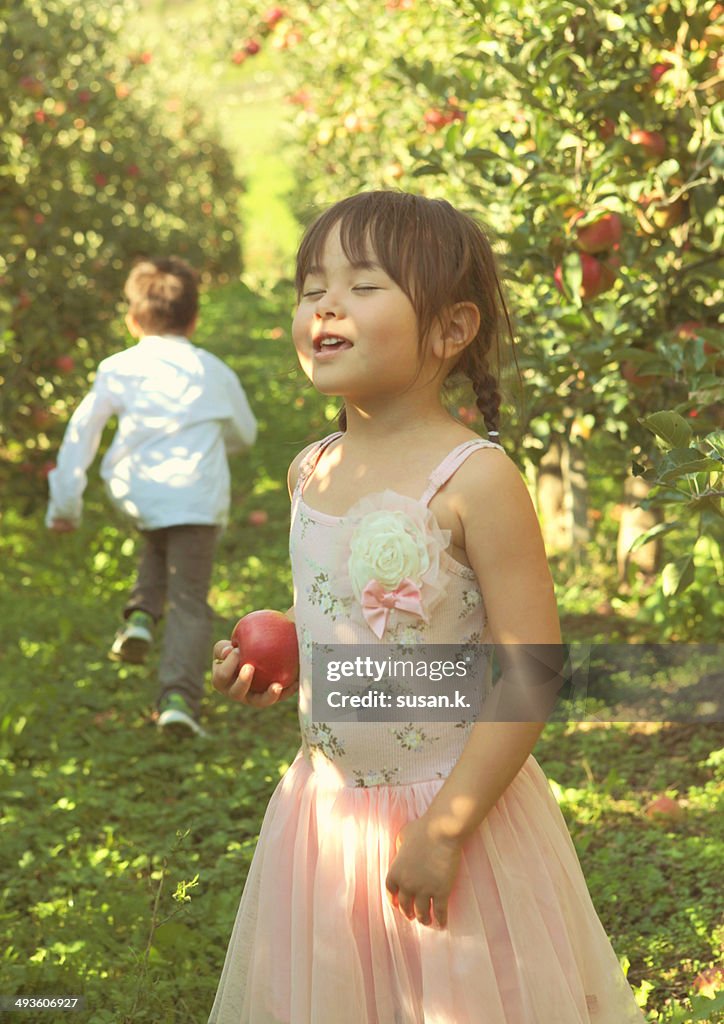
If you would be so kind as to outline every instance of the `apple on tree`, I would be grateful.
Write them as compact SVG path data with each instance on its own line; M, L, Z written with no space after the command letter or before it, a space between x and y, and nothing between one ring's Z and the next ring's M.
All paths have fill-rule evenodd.
M621 218L617 213L605 211L590 222L578 228L576 242L579 249L584 253L597 254L611 249L621 241L623 230Z
M250 664L256 669L249 689L253 692L263 692L273 683L278 683L285 689L297 681L299 669L298 641L295 624L279 611L264 609L249 613L238 621L231 634L232 646L239 649L239 665Z
M667 149L666 142L662 134L657 131L650 131L643 129L635 129L628 137L628 141L633 145L641 147L650 158L659 159L663 159Z
M587 300L592 299L611 288L615 281L618 267L620 262L617 256L613 255L606 259L600 259L591 254L582 251L579 255L581 267L581 281L579 292L582 299ZM563 271L563 266L559 263L554 270L554 281L557 288L561 293L565 294Z
M67 374L73 371L75 364L73 357L69 355L59 355L54 361L54 366L63 374Z

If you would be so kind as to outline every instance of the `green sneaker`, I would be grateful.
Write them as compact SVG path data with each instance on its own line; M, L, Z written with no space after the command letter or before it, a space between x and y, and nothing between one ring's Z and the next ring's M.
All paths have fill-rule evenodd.
M113 660L136 664L144 664L153 639L152 631L154 624L154 618L148 613L141 610L134 610L129 616L121 629L117 632L108 655Z
M203 737L208 735L195 718L191 707L187 701L181 694L171 693L162 699L159 704L159 716L157 724L160 729L180 736L192 734Z

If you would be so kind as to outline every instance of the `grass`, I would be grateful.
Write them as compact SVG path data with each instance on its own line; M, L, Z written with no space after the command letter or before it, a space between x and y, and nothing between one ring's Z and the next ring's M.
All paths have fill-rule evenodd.
M135 541L124 525L112 517L95 476L89 488L84 528L71 536L51 536L43 528L44 496L5 508L0 546L4 578L0 632L0 774L3 778L1 915L7 939L0 960L3 993L84 994L87 1008L73 1018L83 1024L194 1024L207 1020L239 898L268 798L299 746L294 702L263 712L232 705L209 692L204 710L210 741L173 743L156 732L149 719L154 695L153 663L146 669L113 666L105 657L134 569ZM696 973L716 961L724 936L717 879L724 852L721 728L716 726L580 726L549 725L535 750L564 812L600 917L652 1022L717 1019L713 1000L688 1000ZM259 441L249 453L233 458L234 495L231 524L221 541L212 588L217 638L227 636L235 619L254 607L287 607L292 598L287 552L288 502L284 481L287 464L304 443L331 430L326 404L300 379L287 332L291 295L285 285L263 298L237 282L204 301L201 337L240 374L260 422ZM572 578L565 563L553 566L569 637L611 634L612 616L598 611L609 573L592 547L587 564ZM677 823L650 821L643 812L651 797L666 792L679 798L685 813ZM266 526L249 526L248 512L261 508L269 514ZM41 1023L52 1015L26 1013L22 1020Z

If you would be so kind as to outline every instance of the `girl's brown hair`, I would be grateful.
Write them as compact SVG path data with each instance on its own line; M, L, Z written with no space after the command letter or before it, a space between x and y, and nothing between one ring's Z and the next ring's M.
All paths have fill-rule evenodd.
M350 263L365 262L372 253L388 276L403 290L415 308L420 332L421 354L435 320L445 327L445 313L457 302L473 302L480 312L480 326L474 339L465 349L452 372L469 378L488 433L498 434L501 398L499 380L504 348L502 340L505 327L513 344L514 333L499 275L497 261L486 233L472 217L459 211L446 201L397 191L367 191L342 200L321 214L307 229L297 253L296 288L299 299L309 269L320 264L326 239L333 228L339 224L341 246ZM344 409L340 416L340 428L345 429Z

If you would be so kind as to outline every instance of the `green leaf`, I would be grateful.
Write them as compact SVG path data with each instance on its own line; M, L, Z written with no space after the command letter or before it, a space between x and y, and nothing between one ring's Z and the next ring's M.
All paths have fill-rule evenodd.
M495 133L507 147L513 151L516 149L518 142L517 138L510 131L500 130L496 130Z
M580 255L576 252L566 254L563 260L563 281L567 295L579 308L583 305L580 293L582 281L582 268Z
M660 411L640 419L641 423L657 437L663 441L668 448L683 448L689 445L692 435L692 429L682 416L672 411Z
M711 432L703 438L703 444L708 444L718 457L724 460L724 430L717 430Z
M677 596L693 582L695 577L695 568L692 554L666 564L662 572L662 591L666 597Z
M437 174L441 173L442 168L438 165L428 163L414 169L412 173L412 177L418 177Z
M630 546L629 551L633 552L653 539L682 526L678 521L670 523L661 523L657 524L653 527L637 537Z
M689 1019L693 1021L710 1022L710 1024L714 1024L715 1018L714 1014L724 1009L724 991L715 994L717 995L712 999L702 996L696 996L692 998L692 1002L693 1016Z
M698 448L674 448L669 451L657 467L657 478L667 482L671 482L692 473L720 471L722 467L718 461L703 455Z
M476 166L482 167L486 167L491 160L500 160L504 159L501 155L489 149L478 147L474 147L466 151L463 157L464 160L471 163Z

